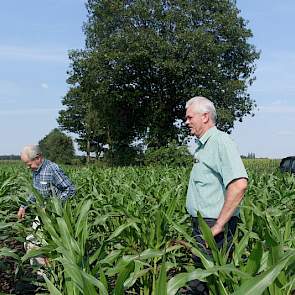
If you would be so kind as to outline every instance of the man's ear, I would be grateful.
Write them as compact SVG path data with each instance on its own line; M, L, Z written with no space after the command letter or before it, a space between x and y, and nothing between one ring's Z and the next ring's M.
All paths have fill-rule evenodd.
M203 123L208 123L209 119L210 121L209 113L207 112L205 113L203 113L202 116Z

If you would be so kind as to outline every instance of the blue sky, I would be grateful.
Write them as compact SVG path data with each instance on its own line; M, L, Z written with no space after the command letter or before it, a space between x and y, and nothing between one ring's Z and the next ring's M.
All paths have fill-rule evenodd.
M0 132L1 136L0 155L7 154L18 154L24 144L36 143L57 126L56 119L61 108L61 99L67 91L66 72L69 68L68 50L84 48L84 35L82 31L82 25L86 18L85 0L46 0L42 1L32 0L22 1L10 0L1 3L0 18L1 31L0 36ZM254 118L246 118L243 123L236 123L232 136L237 143L242 154L253 152L260 157L281 158L295 153L295 105L294 101L295 93L295 42L293 36L295 5L295 0L276 1L238 0L237 5L243 17L249 21L248 27L252 30L254 36L251 41L261 53L261 57L257 64L256 74L257 79L249 89L252 98L256 100L258 107Z
M237 123L232 135L238 144L241 153L246 154L253 151L259 157L281 158L288 155L295 155L295 75L295 41L293 37L294 25L295 1L291 0L280 1L276 0L269 1L265 0L238 0L237 5L240 10L243 17L249 21L248 27L250 27L254 36L251 41L261 53L260 59L257 63L257 69L255 75L257 79L249 89L252 98L256 100L258 107L255 117L245 119L244 123Z
M0 37L0 129L1 138L0 154L18 154L24 145L30 143L36 143L58 125L56 119L61 108L61 99L67 91L68 87L66 83L66 72L69 68L68 51L72 49L84 48L84 37L81 26L86 19L87 12L83 0L46 0L42 1L34 0L22 1L10 0L1 2L0 19L1 30Z

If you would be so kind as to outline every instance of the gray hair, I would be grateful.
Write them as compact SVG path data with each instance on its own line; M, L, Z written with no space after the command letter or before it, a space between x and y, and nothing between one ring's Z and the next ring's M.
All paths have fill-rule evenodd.
M186 109L191 106L193 107L194 112L199 113L206 113L208 112L210 117L214 124L216 123L217 115L215 107L213 103L213 102L206 98L201 96L196 96L187 101L186 105Z
M40 149L39 145L35 145L31 144L32 145L26 145L23 149L21 153L21 155L26 155L29 160L33 160L35 158L39 155L42 155L42 153Z

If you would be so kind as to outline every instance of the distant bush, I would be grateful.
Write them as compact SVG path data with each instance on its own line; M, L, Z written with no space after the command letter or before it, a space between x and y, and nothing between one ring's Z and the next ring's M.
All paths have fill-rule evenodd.
M186 146L179 146L173 143L174 144L169 144L168 147L154 148L148 148L146 151L144 155L144 165L164 165L176 167L184 166L188 166L192 164L193 160L192 156L189 152Z
M56 162L60 164L71 164L72 161L74 157L74 148L72 139L57 128L55 128L47 135L42 139L39 141L39 145L44 156L48 159L52 161Z
M104 155L103 159L100 161L105 163L104 164L104 165L109 166L129 166L140 165L141 153L136 147L134 147L127 145L116 145L114 146L113 146L112 150L107 150Z

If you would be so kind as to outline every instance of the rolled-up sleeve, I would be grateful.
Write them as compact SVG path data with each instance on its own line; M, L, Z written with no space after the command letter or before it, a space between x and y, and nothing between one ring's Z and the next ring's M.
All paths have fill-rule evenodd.
M26 204L23 204L19 207L26 209L28 208L29 204L35 203L36 201L36 199L34 195L32 194L30 194L27 199L26 202Z

